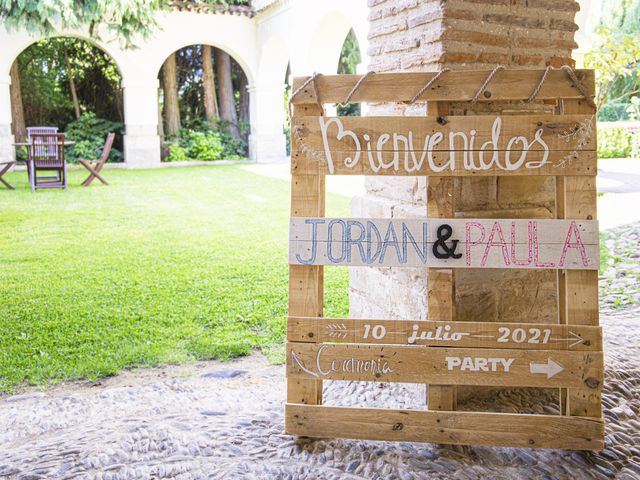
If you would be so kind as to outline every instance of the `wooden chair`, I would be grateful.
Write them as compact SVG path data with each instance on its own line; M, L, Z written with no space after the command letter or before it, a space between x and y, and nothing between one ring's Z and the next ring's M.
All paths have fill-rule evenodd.
M37 134L58 134L58 127L52 126L32 126L27 128L27 142L30 143L32 142L32 135ZM27 161L27 170L29 176L30 174L30 165ZM55 148L49 153L55 154Z
M44 126L34 126L32 127L27 127L27 133L28 141L31 142L31 136L34 134L58 134L58 127Z
M91 173L82 183L82 186L88 187L92 181L97 177L105 186L110 184L99 174L109 156L115 136L115 133L109 133L106 138L105 143L102 149L101 154L97 161L91 161L84 159L80 159L79 163Z
M8 172L8 171L12 166L16 164L16 162L14 161L6 161L4 162L0 162L0 183L2 183L7 189L14 190L14 187L7 181L3 178L2 178L4 174Z
M29 180L33 192L41 188L63 188L68 191L67 181L66 166L64 154L64 146L65 134L32 134L28 148ZM44 177L38 176L38 172L54 172L55 176Z

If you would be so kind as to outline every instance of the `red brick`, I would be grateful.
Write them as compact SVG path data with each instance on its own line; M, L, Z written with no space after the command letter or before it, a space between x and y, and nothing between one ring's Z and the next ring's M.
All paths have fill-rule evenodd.
M487 45L504 47L508 47L510 42L508 37L504 35L496 35L477 31L457 30L459 29L449 27L443 33L442 38L448 40L464 41L482 45Z
M573 0L520 0L521 8L538 8L542 9L555 11L576 12L580 10L580 6L578 2Z
M513 55L513 62L518 65L534 65L532 66L544 65L545 61L541 55Z
M553 30L561 30L574 32L578 30L579 28L575 22L566 20L558 19L552 19L549 27Z
M505 25L514 25L529 28L541 29L546 27L546 21L541 19L520 16L509 14L484 14L482 20L488 23L495 23Z
M569 57L553 56L545 64L553 66L557 68L562 66L564 65L568 65L572 67L573 69L575 66L575 60Z
M479 16L476 12L469 10L460 9L444 8L444 17L448 19L471 20L478 20Z
M511 0L465 0L466 3L472 3L490 5L504 5L506 6L511 5Z
M478 55L477 61L484 63L495 64L505 64L509 62L509 55L501 53L483 52Z
M574 40L566 40L547 36L546 38L524 37L517 37L514 41L514 46L524 48L548 48L567 49L571 50L579 47Z
M477 61L477 54L472 53L452 52L447 52L441 57L440 61L443 63L456 64L468 63Z

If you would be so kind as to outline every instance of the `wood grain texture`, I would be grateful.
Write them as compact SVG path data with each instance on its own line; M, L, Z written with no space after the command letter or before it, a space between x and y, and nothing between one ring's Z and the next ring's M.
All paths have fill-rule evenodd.
M427 319L451 321L456 320L455 287L455 271L451 269L440 269L428 268L427 273ZM427 217L436 218L455 218L454 194L455 190L455 179L451 177L444 177L428 176L426 180L427 192ZM455 411L457 407L457 388L453 386L439 385L427 385L427 409ZM428 102L427 107L427 116L441 120L450 114L450 104L446 102Z
M344 343L439 346L499 349L553 350L590 351L601 351L602 332L600 326L567 325L532 323L445 321L322 318L314 317L290 317L287 322L287 340L291 342L318 343Z
M324 299L324 274L323 267L318 265L289 265L289 314L296 315L303 315L322 316ZM292 175L291 186L291 217L313 215L321 218L325 213L325 177L317 175ZM299 379L287 379L287 399L291 402L307 404L322 404L322 380L301 378ZM317 105L298 105L293 108L293 114L319 115L323 113L321 108ZM291 144L295 144L294 138Z
M598 273L594 271L577 272L573 271L564 271L559 274L559 313L560 321L569 325L599 325L599 316ZM597 219L597 199L595 179L568 176L570 177L558 177L556 183L556 203L559 218ZM601 394L587 389L571 389L560 393L564 401L563 405L564 413L568 415L595 417L600 417L602 409L601 402ZM563 108L563 113L595 114L594 109L582 100L564 101Z
M421 383L451 385L478 385L508 387L540 387L551 388L570 387L579 388L587 386L589 391L596 392L602 390L603 372L603 361L601 352L586 352L440 347L380 345L287 343L287 376L294 378L312 378L332 380Z
M409 175L454 176L531 175L597 175L593 115L548 115L488 116L477 116L399 117L298 117L292 118L292 138L297 138L292 147L292 173L307 174Z
M422 72L418 73L381 73L372 75L364 81L351 98L351 102L405 102L411 100L414 96L437 72ZM492 70L465 70L445 73L424 92L418 101L470 101ZM526 100L538 85L545 69L510 69L496 73L487 90L487 96L480 96L479 101L516 100ZM316 89L310 84L291 100L293 104L316 104L319 96L322 103L342 103L362 75L323 75L316 79ZM579 99L583 96L564 71L550 71L547 79L537 96L538 100L565 98L566 99ZM592 97L595 91L595 75L593 70L581 70L576 70L576 75ZM294 77L292 90L296 91L310 77Z
M463 445L475 445L586 450L603 450L604 425L602 419L596 418L476 412L447 412L362 408L322 407L287 404L285 408L285 431L290 434L322 438L329 437L395 441L424 442Z
M342 139L336 138L341 126L344 131L350 131L355 135L363 151L422 151L426 148L425 137L430 137L436 133L442 133L442 139L432 145L433 151L481 151L484 142L496 140L483 148L489 152L512 150L514 153L522 148L520 143L508 146L512 138L523 136L532 142L530 151L544 150L542 141L533 142L536 132L541 131L540 137L551 151L595 151L596 140L591 134L585 137L586 143L580 145L572 135L583 127L593 130L595 120L592 115L499 115L455 116L446 115L437 118L408 116L404 117L389 116L309 117L293 117L292 122L292 130L297 130L296 139L303 140L306 146L322 153L325 148L322 132L325 125L328 145L331 152L343 151L354 152L355 138L349 134ZM394 143L392 138L380 139L383 134L401 135L408 140ZM463 132L468 139L456 135L450 143L449 139L450 133ZM501 124L498 133L491 132L497 121ZM410 135L412 140L408 142Z
M448 268L518 268L553 269L557 268L598 270L599 262L599 244L597 223L592 221L549 220L539 219L405 219L317 218L297 217L290 220L289 264L364 266L390 266ZM441 254L451 249L456 241L454 254L459 258L437 258L436 251ZM438 234L443 226L450 228L451 235L441 243L447 229Z

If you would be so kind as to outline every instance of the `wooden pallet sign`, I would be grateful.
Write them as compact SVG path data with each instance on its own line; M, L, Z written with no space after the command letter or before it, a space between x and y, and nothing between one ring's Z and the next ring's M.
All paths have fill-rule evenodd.
M592 450L604 448L604 428L600 400L604 376L601 329L598 323L597 272L599 265L599 236L595 210L596 138L593 70L550 69L540 70L465 71L461 72L318 76L295 79L292 98L292 191L289 252L290 273L287 336L287 404L285 408L286 432L302 436ZM358 267L420 267L428 271L428 320L324 319L323 268L327 265ZM557 271L558 314L556 323L481 321L455 317L455 271L462 268L545 269ZM424 219L356 218L325 218L325 175L367 175L427 176L428 198ZM556 179L556 218L455 218L453 176L550 176ZM322 384L325 379L428 384L424 411L322 406ZM537 387L557 389L561 415L456 411L456 386ZM342 102L346 99L357 102L428 102L428 117L324 117L322 104ZM449 101L474 103L487 100L544 101L544 114L512 111L507 114L449 115Z

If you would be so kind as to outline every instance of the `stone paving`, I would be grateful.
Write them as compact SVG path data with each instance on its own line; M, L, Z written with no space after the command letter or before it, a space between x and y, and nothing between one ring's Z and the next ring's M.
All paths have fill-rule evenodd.
M602 323L605 328L606 377L603 404L606 422L606 449L600 453L359 441L334 439L320 440L298 440L283 433L283 406L285 395L284 367L271 365L259 354L228 363L207 362L132 371L94 383L77 382L0 398L0 479L210 479L495 479L640 479L640 308L631 302L620 306L606 301L606 284ZM325 396L328 404L423 408L424 386L327 381ZM465 409L493 409L554 414L558 412L556 397L548 391L539 391L536 397L521 389L480 393L461 406ZM622 251L637 253L638 223L624 236L631 243L622 245ZM625 266L638 272L638 262L624 261ZM624 285L631 292L638 289L637 282Z

